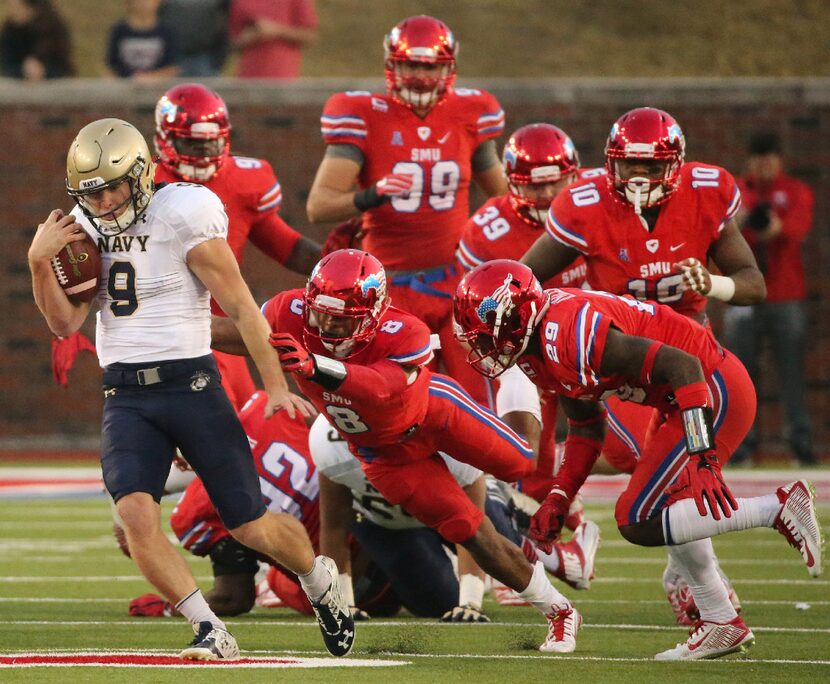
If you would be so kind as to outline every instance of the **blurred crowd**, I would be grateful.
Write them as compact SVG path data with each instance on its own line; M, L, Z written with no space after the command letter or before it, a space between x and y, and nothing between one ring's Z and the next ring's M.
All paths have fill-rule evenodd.
M207 77L221 75L231 52L237 53L234 75L241 78L293 79L299 76L303 48L316 40L318 23L314 0L124 0L124 16L109 29L102 72L112 77L152 80L174 77ZM28 80L54 79L77 75L72 58L72 36L66 21L56 9L52 0L9 0L0 40L3 76Z

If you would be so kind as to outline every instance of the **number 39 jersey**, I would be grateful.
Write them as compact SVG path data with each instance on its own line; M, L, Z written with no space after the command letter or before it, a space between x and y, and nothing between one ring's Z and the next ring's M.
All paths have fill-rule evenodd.
M346 442L321 414L312 426L309 436L309 444L311 455L318 472L324 475L334 482L349 488L353 497L353 508L367 519L381 527L389 529L406 529L424 526L417 519L410 515L399 505L394 505L388 502L367 479L360 462L350 451ZM458 461L442 453L449 470L461 487L468 487L481 476L482 471L472 466Z
M723 168L690 161L683 165L677 190L671 198L661 206L655 228L649 232L628 202L618 201L605 178L581 180L562 191L552 202L545 229L552 238L582 253L587 261L587 282L591 288L621 294L630 294L641 300L654 300L668 305L686 315L693 316L705 310L706 298L698 293L681 290L681 276L672 265L691 256L708 264L708 252L728 221L734 217L740 206L740 192L732 175Z
M399 442L413 426L423 421L429 402L429 382L431 374L427 368L421 368L416 378L397 396L384 403L379 402L376 396L346 395L336 390L328 391L316 383L295 375L299 388L346 440L358 447L376 447ZM405 366L425 366L432 358L430 334L425 324L410 314L390 306L381 319L377 333L365 347L346 361L346 365L368 365L385 360ZM296 289L278 294L264 305L262 311L273 330L292 334L299 341L303 341L303 315L302 290ZM328 356L319 340L310 339L308 348L310 352Z
M724 353L711 332L700 324L666 306L602 292L571 289L553 289L546 291L550 304L538 327L540 355L525 355L519 358L518 365L538 387L577 399L603 400L615 395L624 400L649 405L665 411L670 405L667 400L672 390L669 386L643 385L638 378L619 376L603 376L599 370L609 329L613 326L625 334L653 339L682 350L700 359L704 372L707 376L723 361Z
M77 206L72 213L87 233L97 242L102 264L101 284L96 299L98 306L96 333L96 348L101 366L118 362L136 363L199 357L210 353L210 314L208 289L187 266L187 254L194 247L208 240L226 238L228 221L221 201L211 190L195 184L175 183L160 188L153 196L146 210L137 221L121 234L107 237L101 236Z
M391 172L413 176L413 190L407 195L395 198L363 213L364 248L378 258L389 270L414 270L453 263L455 247L469 214L469 188L472 174L471 157L480 144L501 134L504 128L504 112L495 97L485 91L460 89L451 90L423 119L390 96L360 91L334 94L326 104L321 118L322 134L326 144L347 144L356 146L363 153L364 161L359 178L360 187L367 188Z

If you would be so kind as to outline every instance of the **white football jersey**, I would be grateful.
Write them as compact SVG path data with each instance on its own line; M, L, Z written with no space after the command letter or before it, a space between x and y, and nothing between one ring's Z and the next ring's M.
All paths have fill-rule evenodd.
M189 250L203 242L217 238L226 239L228 220L221 201L211 190L196 184L174 183L163 186L155 193L146 210L136 222L120 235L105 237L98 233L78 206L72 212L85 231L97 241L102 261L102 278L95 301L98 306L96 333L96 347L101 367L118 362L137 363L200 357L210 353L210 296L208 290L188 267L186 260Z
M353 496L353 508L367 519L379 526L390 529L402 529L424 527L421 523L402 509L399 505L392 505L374 488L363 473L360 462L349 450L347 444L321 413L317 418L311 428L309 436L309 445L312 458L318 471L333 481L349 488ZM461 486L465 487L473 483L482 475L482 471L470 465L462 463L442 453L444 459L450 471Z

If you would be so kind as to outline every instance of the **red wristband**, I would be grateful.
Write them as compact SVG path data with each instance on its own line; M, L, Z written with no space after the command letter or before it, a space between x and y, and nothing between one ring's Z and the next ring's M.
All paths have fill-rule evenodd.
M655 358L660 349L664 344L658 341L654 341L648 349L641 369L640 378L640 382L645 385L652 384L652 374Z
M711 407L708 385L703 381L688 384L676 389L674 392L675 399L678 407L681 411L686 409L698 407Z

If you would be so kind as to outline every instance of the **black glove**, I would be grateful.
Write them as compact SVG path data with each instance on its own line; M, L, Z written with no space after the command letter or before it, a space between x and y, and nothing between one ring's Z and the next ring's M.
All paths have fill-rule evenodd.
M461 606L456 606L451 610L446 612L440 619L441 622L466 623L488 623L492 621L480 610L469 604Z

